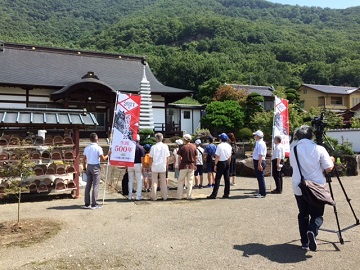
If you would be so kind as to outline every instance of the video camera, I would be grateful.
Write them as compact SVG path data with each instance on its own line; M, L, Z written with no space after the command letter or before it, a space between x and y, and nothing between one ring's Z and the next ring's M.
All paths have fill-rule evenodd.
M322 145L323 143L322 136L324 133L325 128L327 125L327 124L323 122L324 116L325 116L325 112L320 113L320 117L317 117L317 116L312 119L313 118L305 118L304 121L307 122L311 121L311 125L314 129L314 133L318 144Z

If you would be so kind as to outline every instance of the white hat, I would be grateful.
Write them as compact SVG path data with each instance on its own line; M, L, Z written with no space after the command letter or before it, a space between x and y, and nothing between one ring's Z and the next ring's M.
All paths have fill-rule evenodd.
M185 134L183 137L183 139L187 141L191 141L192 137L190 134Z
M178 145L182 145L183 143L184 142L180 139L179 139L175 141Z
M200 139L196 139L198 140L195 140L195 144L200 145L201 144L201 140Z
M264 135L262 131L261 130L258 130L252 134L258 136L262 138Z

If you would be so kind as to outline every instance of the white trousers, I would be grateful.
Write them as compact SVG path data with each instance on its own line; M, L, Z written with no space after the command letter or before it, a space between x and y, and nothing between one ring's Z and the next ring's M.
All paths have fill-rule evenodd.
M152 172L152 182L151 195L150 195L152 200L157 200L157 193L158 181L160 182L161 194L163 200L167 200L167 193L166 176L166 172Z
M177 199L182 199L183 193L183 187L185 182L185 178L188 181L187 186L187 199L191 199L193 183L194 181L194 170L192 169L181 169L179 173L178 183L177 192Z
M129 199L132 199L133 184L135 180L137 182L136 195L136 200L138 200L142 199L142 175L142 167L141 163L137 163L133 165L135 166L133 167L128 167L128 176L129 180L128 184L129 192Z

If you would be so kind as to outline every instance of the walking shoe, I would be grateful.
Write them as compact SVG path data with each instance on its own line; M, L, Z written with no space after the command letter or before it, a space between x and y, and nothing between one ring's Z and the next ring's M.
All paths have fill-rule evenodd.
M92 206L91 207L92 211L93 210L102 208L102 205L97 204Z
M195 186L192 188L197 189L200 187L198 185L193 185Z
M274 194L281 194L281 192L279 190L275 189L276 190L272 190L271 193Z
M203 187L200 183L199 188L199 189L203 189Z
M231 183L231 186L236 186L236 183Z
M216 196L209 195L208 197L207 195L207 199L216 199Z
M81 207L84 209L91 209L91 206L90 205L86 205Z
M222 197L223 199L228 198L230 198L229 195L223 195Z
M309 249L309 245L307 244L302 244L301 248L303 249L301 250L308 250Z
M210 188L213 186L210 184L209 184L205 187Z
M151 190L150 189L146 189L146 192L151 192Z
M309 232L308 230L307 235L309 242L309 249L312 251L316 251L317 247L317 244L314 232L310 231Z
M260 194L256 194L255 197L256 198L264 198L266 197Z

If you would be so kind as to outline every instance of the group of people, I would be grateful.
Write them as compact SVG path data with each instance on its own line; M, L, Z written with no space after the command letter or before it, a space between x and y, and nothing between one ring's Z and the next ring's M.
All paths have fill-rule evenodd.
M236 165L236 154L237 150L235 136L231 133L227 134L223 133L218 136L221 142L217 146L213 143L214 137L208 137L208 144L203 150L200 139L195 140L195 144L191 143L192 138L190 134L185 134L182 139L176 141L178 147L174 151L174 164L175 176L178 180L177 193L176 199L182 199L185 185L186 186L186 199L192 199L192 188L203 188L203 169L205 164L208 180L208 186L213 188L212 193L206 198L215 200L219 189L221 177L224 177L225 186L222 198L230 198L230 184L235 185ZM324 207L318 207L310 204L304 198L299 187L301 180L300 169L305 179L325 185L323 172L330 173L334 166L334 160L323 147L312 141L313 133L312 128L308 126L301 126L294 134L298 163L295 158L293 148L290 152L290 163L293 168L292 185L298 208L298 222L302 248L315 251L317 247L316 237L319 229L323 222ZM137 138L134 162L134 166L127 169L129 174L129 198L132 198L133 183L136 178L137 184L136 200L141 200L142 181L144 177L147 190L151 187L151 200L157 200L158 182L160 183L161 198L167 201L167 190L166 175L168 170L170 159L169 147L163 143L163 137L162 133L155 133L156 145L143 147L139 144L140 138ZM99 137L93 132L90 136L90 144L84 149L83 167L87 175L87 182L85 190L85 203L84 208L95 209L102 207L96 203L100 180L100 161L106 161L111 153L104 155L101 147L97 143ZM255 145L253 153L253 162L255 174L258 181L259 192L255 194L255 198L265 198L267 194L264 175L266 164L265 160L267 153L266 143L263 139L263 131L259 130L253 133L255 140ZM284 150L281 145L281 136L275 136L272 157L272 173L277 188L270 193L282 194L283 184L281 171L284 160ZM92 193L90 198L91 187Z

